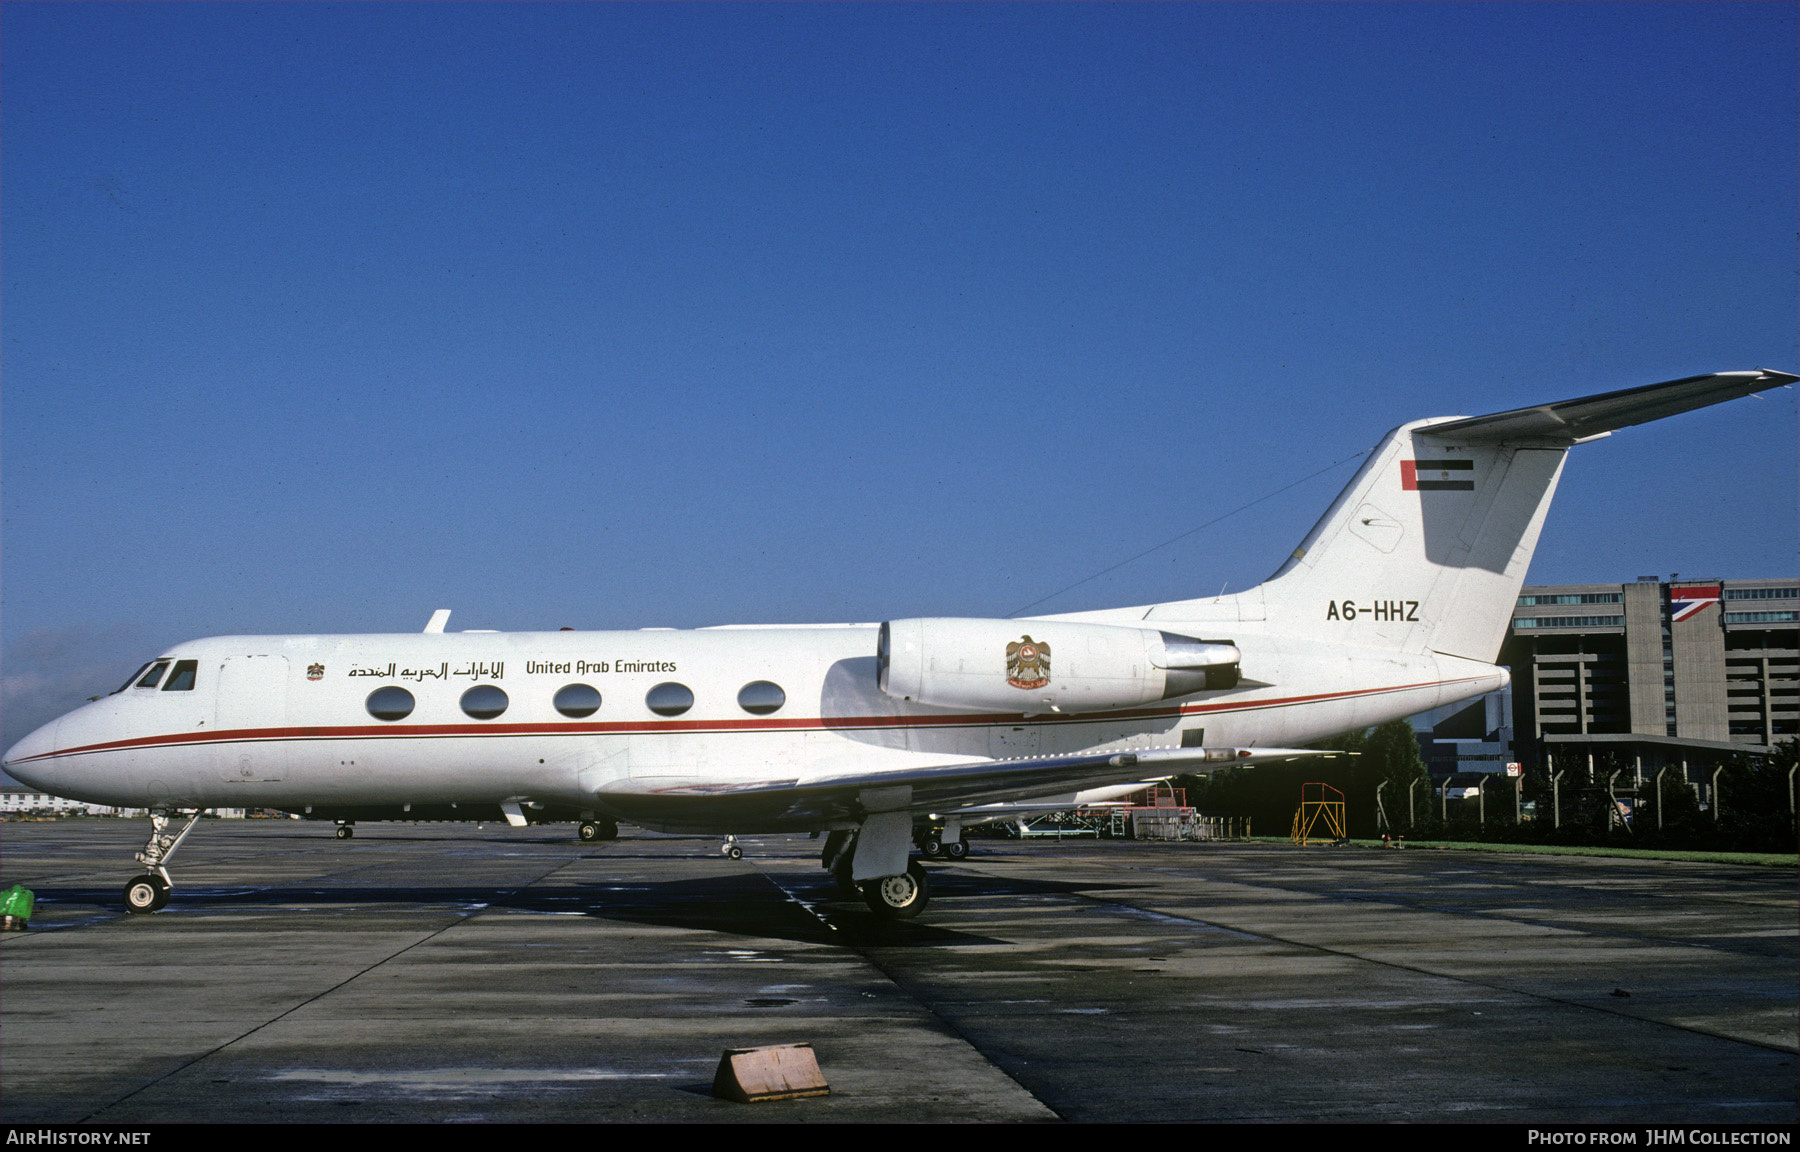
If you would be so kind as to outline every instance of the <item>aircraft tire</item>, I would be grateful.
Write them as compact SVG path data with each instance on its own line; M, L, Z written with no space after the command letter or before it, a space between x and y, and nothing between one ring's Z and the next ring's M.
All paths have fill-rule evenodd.
M727 849L726 854L731 860L740 860L743 855L742 848L734 844Z
M945 843L942 847L943 854L950 860L964 860L969 854L969 847L966 841L959 840Z
M920 840L919 847L922 854L928 857L936 858L942 854L943 848L941 840L936 835L929 835Z
M340 825L336 828L335 835L337 839L344 840L351 839L354 835L354 828L349 825Z
M123 902L130 913L139 914L157 911L166 905L169 894L168 885L158 876L146 874L135 877L126 884L122 893Z
M594 821L582 821L578 826L577 834L580 841L585 842L593 842L601 839L601 827Z
M860 889L853 879L851 853L845 853L843 858L839 865L832 874L840 895L847 897L854 897L860 894Z
M861 887L863 897L869 908L878 918L892 920L913 919L921 913L929 901L929 883L924 867L916 861L911 861L905 874L865 882Z

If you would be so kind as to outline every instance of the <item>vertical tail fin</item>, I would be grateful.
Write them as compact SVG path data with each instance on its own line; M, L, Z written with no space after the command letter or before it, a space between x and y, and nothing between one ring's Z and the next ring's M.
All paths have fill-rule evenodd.
M1408 423L1388 434L1298 548L1268 582L1237 597L1240 620L1266 620L1266 629L1369 647L1430 651L1490 662L1498 656L1569 447L1623 428L1800 381L1788 373L1758 370L1700 376L1472 418L1439 418ZM1155 605L1145 617L1175 621L1204 601Z
M1431 434L1443 420L1413 422L1390 433L1320 521L1262 591L1272 630L1297 631L1363 646L1435 651L1489 662L1497 655L1566 457L1566 448L1467 444Z

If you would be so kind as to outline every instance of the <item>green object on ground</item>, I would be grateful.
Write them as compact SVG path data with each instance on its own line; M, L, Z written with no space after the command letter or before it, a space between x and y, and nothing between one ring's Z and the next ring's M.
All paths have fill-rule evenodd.
M15 885L0 895L0 916L11 917L26 921L30 919L35 898L33 892L19 885Z

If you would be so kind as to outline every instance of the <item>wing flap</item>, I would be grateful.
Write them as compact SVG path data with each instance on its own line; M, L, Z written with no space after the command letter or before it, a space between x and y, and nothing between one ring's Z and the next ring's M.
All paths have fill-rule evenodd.
M654 827L743 832L762 830L815 829L837 821L860 820L872 810L903 810L923 814L1066 793L1075 790L1158 779L1184 772L1206 772L1222 767L1325 754L1304 749L1177 748L998 760L757 782L697 783L644 791L606 791L596 797L615 816Z

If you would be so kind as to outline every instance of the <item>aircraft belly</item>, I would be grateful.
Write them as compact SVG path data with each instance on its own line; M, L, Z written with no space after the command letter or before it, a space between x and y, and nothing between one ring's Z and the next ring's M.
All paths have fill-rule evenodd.
M228 787L233 803L282 807L343 804L429 804L461 802L501 802L513 799L577 802L582 798L574 787L574 774L563 764L552 764L545 741L529 738L497 737L478 739L404 739L354 740L302 739L291 741L288 772L284 781Z
M820 819L809 811L794 811L794 798L780 793L758 792L740 794L691 794L610 792L597 797L599 806L615 818L657 831L711 834L759 834L819 830Z
M730 834L814 831L834 821L856 820L861 814L852 802L822 799L800 788L834 776L921 767L966 760L967 754L921 755L866 742L843 733L817 730L811 732L754 734L758 739L742 743L721 743L711 769L703 775L664 772L640 774L635 764L629 777L601 789L596 798L601 807L617 818L659 831Z

